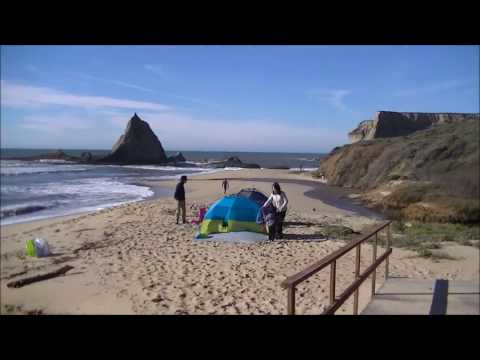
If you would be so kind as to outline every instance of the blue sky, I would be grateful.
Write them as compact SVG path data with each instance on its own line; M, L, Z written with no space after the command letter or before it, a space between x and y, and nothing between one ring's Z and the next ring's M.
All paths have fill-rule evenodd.
M334 147L348 142L347 134L362 120L369 119L379 110L424 112L479 112L479 48L474 46L1 46L1 147L109 149L122 133L127 122L134 112L149 123L167 150L220 150L243 151L328 152Z

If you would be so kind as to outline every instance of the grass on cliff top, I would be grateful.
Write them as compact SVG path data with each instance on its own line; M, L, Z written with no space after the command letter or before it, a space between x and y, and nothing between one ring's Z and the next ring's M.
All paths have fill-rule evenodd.
M437 184L429 184L421 183L419 184L410 184L397 189L390 195L384 199L382 204L383 210L388 217L395 220L407 220L431 223L455 223L472 224L480 222L480 202L476 196L462 196L449 194L445 187ZM423 203L430 204L427 208Z
M480 224L469 225L446 223L428 223L412 222L394 221L392 224L392 247L409 249L416 252L418 256L434 260L439 259L455 259L440 250L445 242L454 242L466 246L471 246L480 248ZM382 231L379 235L379 244L384 246L386 243L386 233Z

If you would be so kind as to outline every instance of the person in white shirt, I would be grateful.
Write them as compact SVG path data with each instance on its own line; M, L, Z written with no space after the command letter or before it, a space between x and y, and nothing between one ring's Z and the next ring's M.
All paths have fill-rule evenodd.
M283 224L285 217L288 203L288 199L285 193L281 189L279 183L274 183L272 193L262 207L266 207L271 203L275 209L276 214L275 219L275 224L274 228L275 230L271 235L269 231L269 239L274 241L275 237L282 239L283 235Z

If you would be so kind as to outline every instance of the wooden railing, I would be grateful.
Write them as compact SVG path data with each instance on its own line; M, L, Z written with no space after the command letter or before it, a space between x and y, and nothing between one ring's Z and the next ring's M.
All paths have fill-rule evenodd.
M287 290L287 312L290 316L295 314L295 296L296 286L324 268L330 265L330 284L329 305L322 314L334 314L337 309L354 293L353 313L358 315L358 308L359 288L364 281L372 274L372 283L371 296L375 295L376 271L377 267L384 261L386 262L385 271L385 279L387 279L389 274L389 257L392 252L391 245L391 221L387 221L378 226L368 234L358 239L353 240L348 244L298 273L289 277L281 283L281 286ZM355 280L337 299L335 295L336 275L336 261L341 257L354 248L356 248L355 273ZM360 275L361 244L365 242L373 236L375 236L372 255L372 264ZM377 259L378 233L387 227L387 232L386 251Z

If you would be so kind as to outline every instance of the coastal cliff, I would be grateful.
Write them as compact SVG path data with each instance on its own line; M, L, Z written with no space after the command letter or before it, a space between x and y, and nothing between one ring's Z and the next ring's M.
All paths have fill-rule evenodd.
M436 126L429 126L424 130L417 130L406 136L385 137L362 141L336 148L325 158L321 162L317 175L324 175L330 185L346 187L357 190L362 193L361 198L372 206L406 218L424 221L450 221L469 222L480 221L479 190L479 122L477 113L477 120L473 117L460 117L439 115L435 117L411 117L425 126L435 120ZM390 132L381 127L374 129L376 134L380 133L386 135L394 133L394 127L390 128ZM362 125L367 129L370 123ZM383 117L379 116L377 124Z
M408 135L420 130L424 130L434 125L457 122L472 119L478 119L479 114L471 113L432 113L402 112L380 111L375 114L373 120L367 120L360 122L357 128L349 133L349 138L352 143L364 140L370 140L378 138L387 138Z

